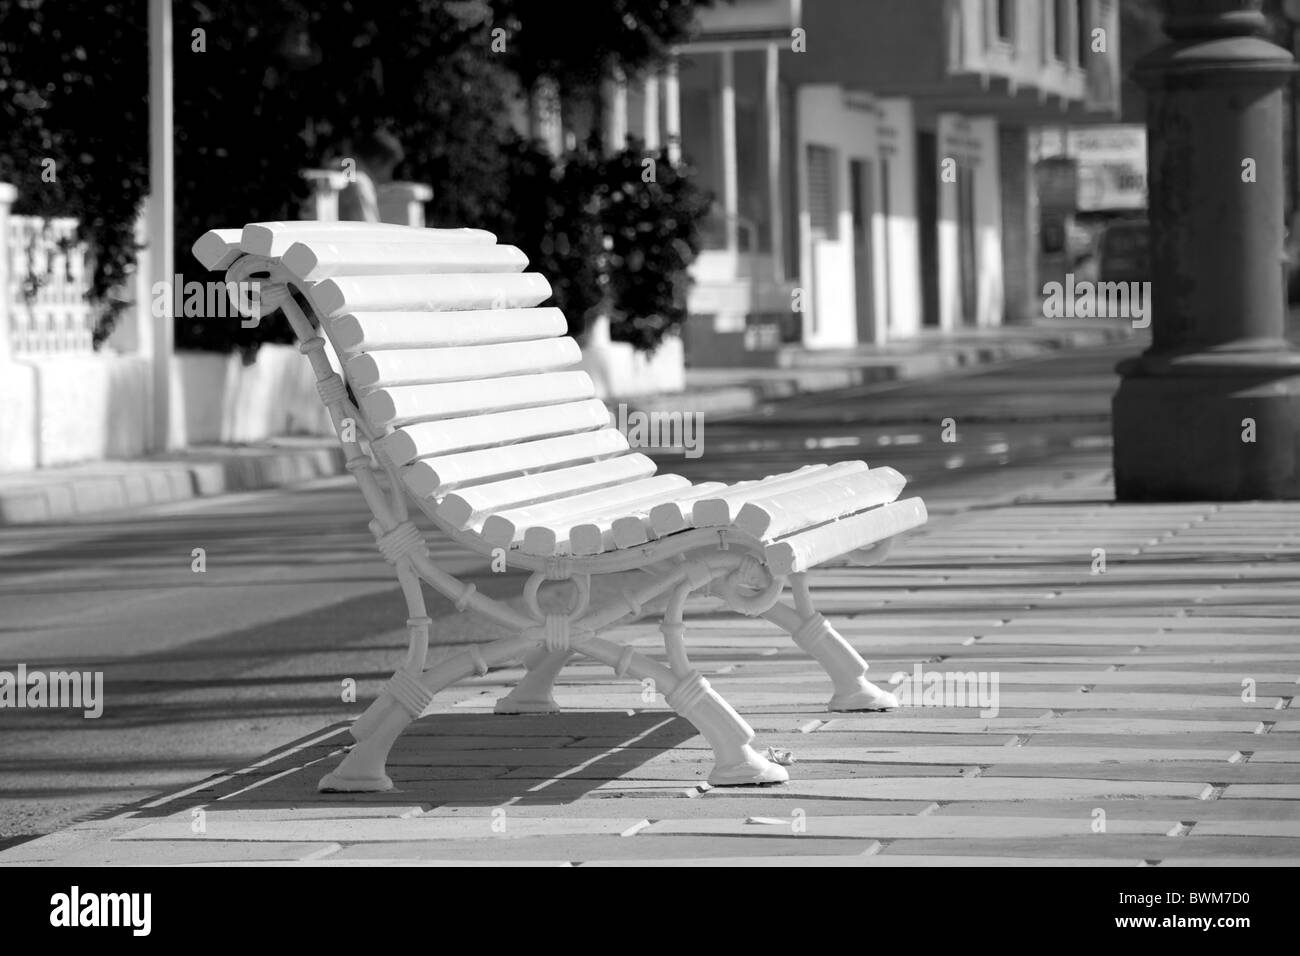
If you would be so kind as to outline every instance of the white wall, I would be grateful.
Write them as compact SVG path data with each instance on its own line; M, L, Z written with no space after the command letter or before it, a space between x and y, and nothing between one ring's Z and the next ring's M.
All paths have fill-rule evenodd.
M905 98L883 98L877 100L877 129L879 154L882 160L888 155L890 168L888 205L890 214L885 217L883 204L879 202L873 230L874 243L877 342L917 335L921 327L923 311L916 173L916 134L912 102ZM877 165L877 194L884 195L883 166Z
M939 163L951 157L957 164L974 170L975 261L976 279L974 316L962 316L957 183L938 181L938 238L940 327L946 331L968 326L989 327L1001 324L1003 313L1003 284L1001 246L1001 193L996 122L990 118L977 118L945 113L937 117L937 142Z
M173 414L181 418L190 444L256 442L270 437L295 434L328 435L333 433L327 412L319 400L311 365L294 346L270 344L260 348L255 363L246 366L238 354L178 351L173 364Z
M597 396L603 399L681 392L685 387L684 349L682 340L676 335L665 338L653 355L637 351L628 343L609 340L608 318L598 317L592 324L583 348L581 368L589 373L595 385Z
M147 450L151 429L150 368L147 360L137 356L86 353L10 359L0 364L0 402L6 413L0 417L0 471L18 471L98 459L138 457Z
M853 158L872 159L876 156L876 129L872 112L845 108L844 91L837 85L818 84L800 87L797 100L797 145L799 229L799 286L804 289L803 342L809 348L850 347L858 343L856 316L852 211L850 195L849 160ZM835 238L813 238L809 205L807 148L810 144L834 149L833 198L836 220ZM855 94L856 99L868 108L872 101L862 94Z
M805 289L804 344L811 348L850 347L859 344L853 234L850 159L871 160L875 200L871 223L874 314L872 341L878 344L919 332L923 312L916 188L916 137L912 103L904 98L875 99L860 92L848 93L836 85L809 85L798 90L798 192L800 268L799 285ZM806 147L812 143L836 150L835 201L838 211L836 239L813 242L809 209ZM882 156L889 156L888 215L886 209Z
M152 375L147 357L101 353L10 360L0 367L0 400L7 413L0 417L0 473L100 460L137 458L150 452ZM319 401L309 363L290 345L264 345L255 363L245 366L238 355L178 351L172 364L173 415L179 416L191 444L254 442L285 434L331 434L328 416Z
M0 473L108 459L131 459L148 453L151 422L149 362L143 357L99 353L3 362L0 366L0 402L6 413L0 416ZM332 426L318 396L310 364L292 345L263 345L254 363L246 366L238 354L179 351L174 357L172 387L173 413L182 422L190 444L251 443L282 435L333 435ZM584 353L582 367L590 372L603 399L682 391L685 386L682 341L670 336L653 356L638 353L629 344L609 341L607 329L597 329Z

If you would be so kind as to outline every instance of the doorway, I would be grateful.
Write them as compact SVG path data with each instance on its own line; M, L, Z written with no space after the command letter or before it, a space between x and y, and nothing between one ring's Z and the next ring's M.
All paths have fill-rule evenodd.
M917 219L920 227L919 247L922 305L922 327L935 329L940 325L938 232L939 226L938 179L935 172L938 168L937 134L933 131L918 130L916 140Z
M860 343L874 343L877 339L875 325L875 294L873 265L872 226L875 211L874 178L874 163L868 159L851 158L849 163L853 241L854 278L857 340Z
M978 304L977 297L977 264L975 206L975 171L968 162L959 163L957 181L957 218L959 249L959 274L961 314L959 318L959 325L976 325Z

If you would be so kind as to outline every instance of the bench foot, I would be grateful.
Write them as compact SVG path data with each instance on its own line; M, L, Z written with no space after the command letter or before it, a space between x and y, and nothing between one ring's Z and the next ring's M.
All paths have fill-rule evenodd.
M894 709L900 705L896 695L868 681L865 676L869 665L820 613L814 612L800 620L797 626L785 618L794 616L787 609L786 613L771 618L790 632L796 644L819 664L831 680L834 690L827 709L833 711L864 711Z
M831 697L827 709L831 711L879 711L899 708L900 703L896 695L889 691L883 689L862 677L858 677L855 689L844 692L837 692Z
M415 717L399 706L393 706L384 713L367 737L353 745L336 769L322 778L318 785L319 792L383 792L393 789L393 782L386 773L386 763L391 746Z
M789 781L789 774L784 768L763 757L747 744L740 747L741 759L735 762L724 764L719 760L707 778L709 784L714 787L779 784Z
M790 776L784 768L758 754L751 746L754 736L752 728L710 685L698 671L691 671L664 698L678 714L691 722L709 742L715 755L715 765L707 779L711 786L733 786L784 783Z

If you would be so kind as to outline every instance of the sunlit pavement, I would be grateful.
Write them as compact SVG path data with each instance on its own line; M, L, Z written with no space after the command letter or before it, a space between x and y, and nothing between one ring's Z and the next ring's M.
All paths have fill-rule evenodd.
M48 831L81 814L127 803L251 762L276 747L319 732L356 712L357 705L340 699L343 679L354 678L361 703L377 691L404 645L401 607L386 566L375 557L360 496L343 480L311 487L156 509L123 519L66 526L6 530L0 537L3 660L35 667L50 664L105 671L108 703L104 717L92 722L55 712L5 712L0 780L5 792L3 825L10 836ZM1085 456L1104 463L1112 364L1131 346L1009 366L942 382L857 390L782 403L750 418L705 423L704 455L694 460L664 456L663 466L696 477L735 479L782 471L812 461L860 457L903 470L939 513L975 498L1013 495L1037 462L1048 474L1054 456ZM489 593L505 594L518 584L488 573L478 558L445 552L443 558ZM448 706L484 693L471 685L448 696ZM193 549L204 548L207 571L191 570ZM440 627L452 621L450 607L433 602ZM956 436L952 443L941 440L947 417Z
M0 852L0 866L40 864L369 865L601 865L912 866L993 865L1110 866L1295 865L1300 862L1300 727L1293 706L1300 656L1295 639L1300 503L1112 505L1104 453L1084 452L1008 469L993 497L977 493L909 539L884 568L830 568L814 575L814 595L838 629L872 660L876 680L894 685L905 706L890 715L825 712L827 681L784 634L695 600L688 611L691 660L756 729L756 747L790 766L791 781L778 787L708 788L711 760L705 742L639 685L586 662L571 667L556 695L564 713L532 717L494 717L492 703L520 673L512 668L472 679L406 732L388 761L396 789L380 794L318 794L315 783L349 743L343 722L156 800ZM660 639L652 620L611 634L652 653Z

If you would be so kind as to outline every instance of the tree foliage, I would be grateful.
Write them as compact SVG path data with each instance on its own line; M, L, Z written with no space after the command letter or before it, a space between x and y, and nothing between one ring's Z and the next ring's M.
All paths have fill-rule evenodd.
M653 64L689 31L693 0L605 0L572 4L564 17L543 0L334 0L174 0L176 268L188 276L198 271L188 249L205 230L249 221L295 219L308 190L300 172L346 156L351 142L378 125L396 131L407 153L397 177L432 184L435 193L426 211L431 225L487 227L533 254L536 266L553 278L558 302L578 329L586 312L610 297L647 311L627 320L644 326L626 338L653 345L651 328L673 326L673 307L649 296L647 279L612 278L611 264L643 261L626 246L628 232L657 242L658 231L601 210L603 201L625 212L644 199L643 212L682 193L675 174L637 199L606 181L619 167L574 155L559 163L523 139L512 122L520 97L541 74L555 78L566 91L592 87L616 71L631 75ZM0 178L14 181L23 195L19 211L77 216L96 256L96 294L105 295L134 259L133 226L147 183L148 100L146 6L143 0L88 0L56 4L39 0L0 0L0 101L7 121L0 137ZM243 329L239 323L180 318L176 336L179 347L254 350L260 342L290 339L282 322ZM55 158L60 180L50 187L39 182L40 158ZM653 251L643 259L670 265L679 259Z
M508 66L527 90L542 76L550 78L567 91L579 91L617 73L631 75L665 59L672 45L688 38L697 7L711 5L711 0L580 0L565 5L565 15L559 15L552 0L491 0L493 25L505 30L505 57Z
M648 155L640 143L632 141L626 149L609 157L592 157L584 173L591 176L590 193L594 198L595 228L603 240L596 270L601 291L600 308L606 309L611 319L611 337L652 351L666 335L678 329L686 318L687 268L697 255L699 226L709 212L710 198L668 160L667 150Z

